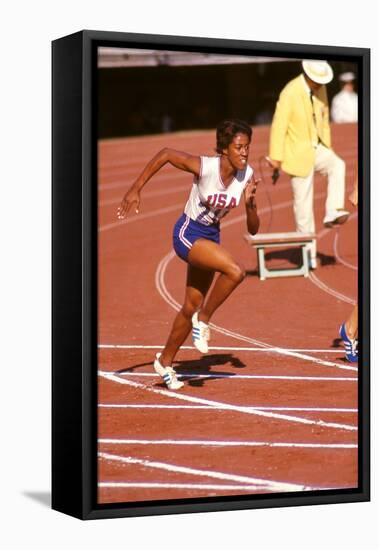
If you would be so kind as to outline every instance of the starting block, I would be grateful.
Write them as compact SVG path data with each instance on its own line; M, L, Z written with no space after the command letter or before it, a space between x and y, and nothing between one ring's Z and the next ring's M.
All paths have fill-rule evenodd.
M313 233L289 232L287 233L271 233L261 234L254 236L250 234L245 234L245 240L253 247L257 250L258 267L260 280L264 280L267 278L281 277L300 276L309 277L309 260L308 247L311 242L316 239L316 235ZM273 269L269 270L266 266L265 261L265 250L271 248L288 247L288 245L301 248L302 256L302 266L295 268Z

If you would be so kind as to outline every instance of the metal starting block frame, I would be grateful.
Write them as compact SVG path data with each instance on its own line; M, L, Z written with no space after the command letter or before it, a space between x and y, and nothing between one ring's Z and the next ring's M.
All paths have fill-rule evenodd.
M271 233L261 234L254 236L250 234L245 234L245 240L253 247L257 250L258 267L260 280L264 280L267 278L284 277L299 276L309 277L309 259L308 246L317 236L313 233L288 232L286 233ZM266 266L265 261L265 249L271 248L288 247L288 245L301 248L302 254L302 266L295 268L273 269L269 270Z

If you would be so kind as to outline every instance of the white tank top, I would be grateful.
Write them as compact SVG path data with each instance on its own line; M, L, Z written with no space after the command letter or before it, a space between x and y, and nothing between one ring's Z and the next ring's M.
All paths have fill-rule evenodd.
M239 204L242 193L253 173L252 167L248 164L245 169L237 171L236 175L230 184L226 188L223 184L220 173L220 156L212 157L201 156L201 166L199 178L195 177L190 195L185 207L184 212L188 217L206 226L218 223L230 210Z

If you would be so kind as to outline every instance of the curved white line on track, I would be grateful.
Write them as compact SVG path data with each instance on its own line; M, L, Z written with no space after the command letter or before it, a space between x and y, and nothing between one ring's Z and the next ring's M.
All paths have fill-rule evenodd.
M270 490L291 491L298 491L311 490L311 487L309 487L297 484L274 481L232 474L210 470L197 469L165 463L140 459L132 457L120 456L101 452L97 454L100 458L111 461L117 461L122 463L139 465L143 466L172 472L219 479L241 483L256 485L260 486L261 488L265 487Z
M355 305L356 301L349 297L343 294L336 291L324 283L316 276L314 272L311 272L309 276L309 280L310 280L318 287L325 292L329 294L337 299L341 301L343 301L352 305Z
M216 407L205 405L174 405L142 404L104 404L100 403L97 407L104 408L127 409L161 409L196 410L217 410ZM345 408L332 408L288 407L247 406L253 410L283 411L290 412L294 411L303 412L321 412L344 413L357 413L359 409Z
M227 330L212 323L210 323L210 327L217 332L262 347L266 348L275 353L286 355L308 361L325 366L338 368L344 370L358 371L358 367L348 366L343 366L335 362L325 361L308 355L302 354L273 346L264 342L248 337L242 335L238 333ZM178 302L176 302L167 289L165 282L165 274L168 264L175 256L175 251L170 251L160 262L156 271L155 280L155 284L158 291L162 297L171 307L177 311L179 311L181 307Z
M333 249L334 255L339 262L340 263L346 267L353 270L358 271L358 267L348 262L341 257L338 251L338 249L339 231L337 231L335 235L333 245Z
M355 305L356 301L351 298L340 293L324 283L316 276L314 272L311 272L308 280L314 284L323 291L331 295L337 299L346 302L350 304ZM317 234L317 239L320 240L332 230L325 228ZM357 212L353 213L346 222L348 223L358 216ZM337 232L336 238L338 234L338 227ZM344 263L343 261L340 263Z
M229 447L255 447L278 448L299 448L322 449L354 449L358 448L358 444L342 443L330 443L326 444L308 443L277 442L255 441L235 441L213 440L191 440L163 439L155 440L133 439L100 438L97 442L101 444L122 445L164 445L187 446L206 446Z
M289 415L278 414L242 406L234 405L196 397L168 390L154 388L138 382L124 379L109 373L99 372L99 376L111 381L147 391L160 395L163 395L171 398L198 404L207 405L221 409L264 417L273 420L280 420L308 425L316 425L320 427L351 431L357 431L357 426L327 422L320 420L312 420Z

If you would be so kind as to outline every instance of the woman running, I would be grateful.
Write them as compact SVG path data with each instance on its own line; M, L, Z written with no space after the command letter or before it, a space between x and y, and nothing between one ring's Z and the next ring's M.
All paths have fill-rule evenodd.
M208 353L208 341L210 337L209 322L213 314L233 291L243 280L245 276L244 268L235 261L229 251L220 245L220 220L233 208L237 207L243 194L246 212L247 230L253 235L257 233L259 225L255 196L258 181L254 179L252 167L248 163L248 159L252 130L245 122L237 120L225 120L218 125L216 132L216 156L195 156L168 148L164 148L153 157L125 195L118 210L118 218L124 219L133 205L138 214L142 188L152 176L168 163L181 170L192 173L194 177L192 189L183 213L175 224L173 234L173 244L176 254L188 264L185 298L184 303L175 319L165 347L161 353L157 353L154 363L154 369L162 378L168 388L172 390L180 389L184 383L178 380L172 365L175 356L191 330L195 347L202 353ZM218 276L211 292L207 295L216 272Z

